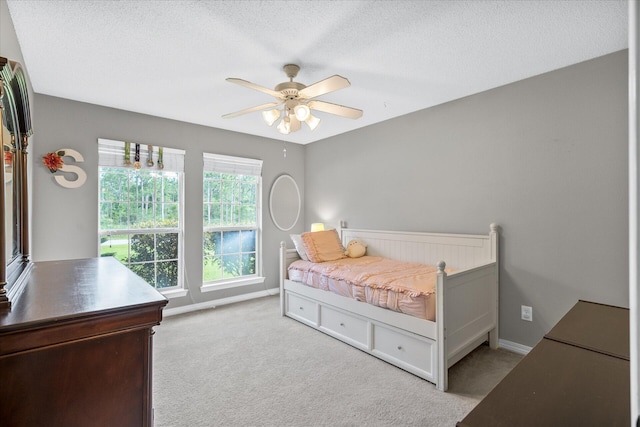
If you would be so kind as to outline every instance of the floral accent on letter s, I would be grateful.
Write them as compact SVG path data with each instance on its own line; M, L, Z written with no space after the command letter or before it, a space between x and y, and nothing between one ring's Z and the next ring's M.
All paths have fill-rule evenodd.
M65 151L59 150L60 151L47 153L42 159L43 164L48 168L51 173L55 173L59 169L63 167L64 163L63 158L61 157L65 155Z

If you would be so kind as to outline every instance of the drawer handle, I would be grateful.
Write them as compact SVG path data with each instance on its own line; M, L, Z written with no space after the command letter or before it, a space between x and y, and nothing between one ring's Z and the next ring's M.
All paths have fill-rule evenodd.
M303 307L301 305L299 309L302 310L303 310Z
M340 324L341 327L344 327L344 323L342 321Z
M402 350L403 349L402 346L398 345L397 348L398 350Z

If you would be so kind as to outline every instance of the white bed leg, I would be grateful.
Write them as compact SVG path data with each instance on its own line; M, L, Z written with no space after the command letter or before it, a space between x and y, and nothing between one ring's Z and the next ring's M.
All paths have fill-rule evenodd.
M496 325L494 329L489 332L489 344L491 349L497 349L499 340L499 267L499 235L498 233L499 229L497 224L493 223L490 226L490 234L492 253L491 258L496 262L495 271L495 290L494 288L495 296L495 318Z
M280 273L279 277L280 295L280 308L281 316L285 316L285 294L284 283L286 275L286 244L283 240L280 245Z
M445 283L447 274L444 272L446 264L443 260L438 263L438 271L436 289L436 307L437 340L437 368L436 389L442 391L447 391L448 387L448 356L446 336L445 311L445 292L446 288Z
M497 349L499 340L498 337L498 329L497 327L490 331L489 332L489 345L491 349Z

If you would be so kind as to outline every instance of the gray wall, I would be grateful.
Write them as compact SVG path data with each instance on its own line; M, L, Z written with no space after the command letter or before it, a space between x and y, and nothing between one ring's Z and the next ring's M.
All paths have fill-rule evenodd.
M320 220L334 225L344 219L350 227L471 233L488 233L491 221L501 225L500 284L500 338L533 347L579 298L628 307L627 188L627 50L609 55L308 145L306 151L306 224ZM520 321L520 305L533 306L533 322Z
M33 158L33 203L32 228L34 261L94 257L98 255L98 160L97 139L103 138L185 149L185 274L189 293L188 297L172 299L169 308L191 303L195 303L278 287L278 249L280 241L288 239L288 234L277 229L271 220L268 209L269 191L272 183L281 173L289 173L297 180L304 198L304 146L287 143L287 158L283 157L283 142L267 139L135 113L37 94L35 98L34 106L38 119L35 132L39 135L38 145L30 150ZM201 293L202 262L202 152L263 159L263 239L265 284L240 288ZM84 169L88 176L86 184L76 189L65 188L55 183L53 176L39 161L45 153L61 148L71 148L81 153L86 161L75 165ZM302 215L294 231L303 231Z

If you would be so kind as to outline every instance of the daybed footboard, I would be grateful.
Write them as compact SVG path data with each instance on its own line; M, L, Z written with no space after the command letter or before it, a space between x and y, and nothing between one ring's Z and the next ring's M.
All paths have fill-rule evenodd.
M297 320L436 384L437 389L446 391L448 384L448 368L461 359L476 347L488 339L492 348L497 348L498 336L498 245L497 227L492 224L489 236L463 235L449 235L429 233L400 233L370 230L342 230L343 244L349 243L346 239L358 238L369 244L368 252L405 261L429 262L439 266L436 288L436 321L428 321L310 287L287 279L287 266L299 258L295 249L288 250L283 241L280 250L280 288L281 314ZM449 265L457 269L455 273L444 273L445 262L432 262L431 257L447 254L453 261ZM397 249L396 256L389 252L390 247Z
M445 307L444 312L447 329L447 340L448 354L450 360L466 346L473 337L485 336L497 327L498 299L496 282L497 270L497 263L493 263L454 274L448 275L445 284ZM496 347L498 342L491 342L492 347ZM449 363L454 364L457 360Z
M444 390L448 389L448 379L447 370L482 343L488 340L491 348L496 349L498 341L498 277L497 262L493 262L474 268L450 274L444 273L444 261L439 266L439 276L436 291L438 343L438 360L447 362L440 364L439 380L436 384L439 389Z

